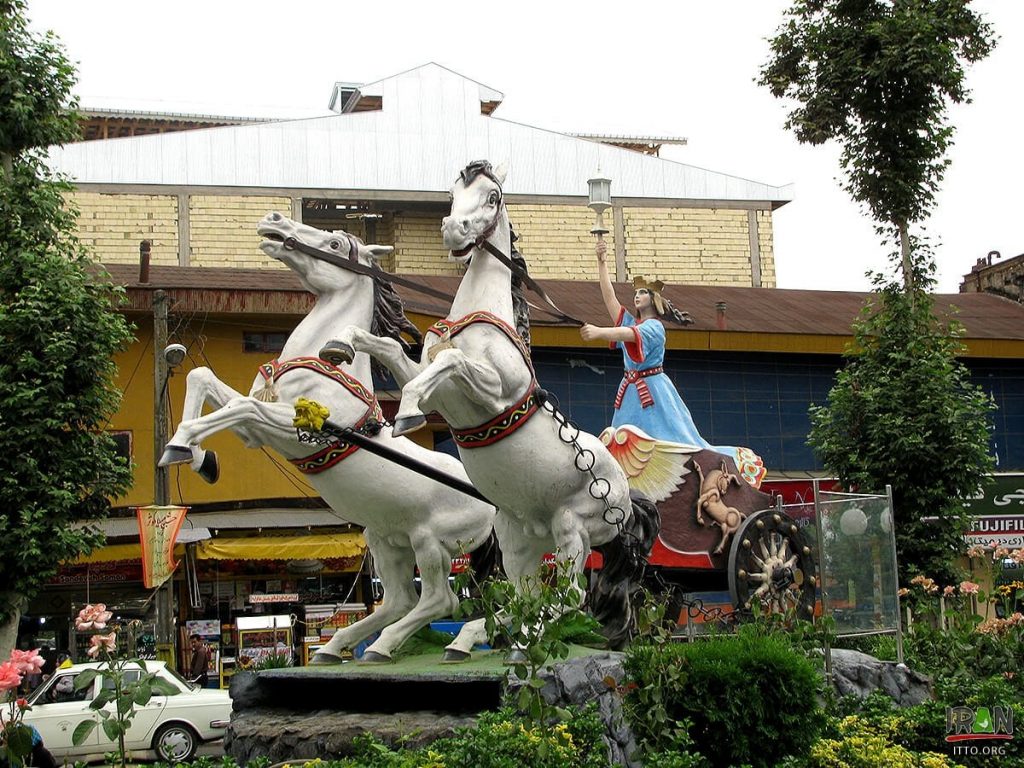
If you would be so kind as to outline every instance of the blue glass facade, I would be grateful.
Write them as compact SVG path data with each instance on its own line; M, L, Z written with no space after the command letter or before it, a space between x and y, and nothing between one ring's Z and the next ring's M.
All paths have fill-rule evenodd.
M808 406L825 403L841 358L830 356L736 353L667 352L665 369L677 386L703 436L712 444L748 446L759 453L773 473L822 469L805 441L809 429ZM534 349L534 361L540 383L558 397L562 406L583 428L596 433L610 423L615 392L620 379L621 362L619 353L587 350ZM992 448L1001 471L1024 468L1024 361L966 361L974 381L994 396L998 409L994 415Z
M796 355L757 353L704 353L671 351L666 354L665 369L679 389L702 435L712 444L747 446L759 453L772 474L823 469L805 442L810 426L808 415L810 404L824 404L842 358L829 355ZM564 411L587 431L598 433L611 422L613 403L621 375L621 355L617 352L586 349L533 348L533 358L540 385L555 395ZM1024 360L967 360L973 381L992 395L998 408L993 417L992 450L997 459L997 471L1024 470ZM437 449L457 454L451 439L440 440Z

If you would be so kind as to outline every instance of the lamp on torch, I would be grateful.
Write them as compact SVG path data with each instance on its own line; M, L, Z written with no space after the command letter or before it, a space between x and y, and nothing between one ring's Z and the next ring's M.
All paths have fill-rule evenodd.
M610 186L611 180L606 178L596 177L588 180L589 190L589 198L588 205L595 213L595 225L590 231L600 239L609 231L604 224L603 215L605 210L611 206Z

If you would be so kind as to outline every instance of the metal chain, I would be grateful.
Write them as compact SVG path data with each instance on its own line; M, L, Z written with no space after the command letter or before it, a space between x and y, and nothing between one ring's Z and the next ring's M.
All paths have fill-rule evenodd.
M606 479L597 477L593 470L595 459L593 452L579 445L578 438L581 430L573 421L560 411L557 397L549 392L538 390L538 399L559 425L559 438L576 449L575 465L578 471L588 473L591 477L589 492L592 497L605 503L604 519L608 524L616 526L638 574L644 574L649 564L646 554L641 551L640 542L636 535L624 529L625 514L621 508L611 505L606 498L610 492L610 485ZM691 599L682 594L679 586L667 583L658 571L651 571L661 594L666 594L686 608L689 618L703 617L706 622L718 622L729 627L737 622L736 611L726 611L720 607L706 608L700 598Z
M604 503L603 519L608 524L617 528L634 569L634 574L642 574L648 565L646 554L642 551L640 539L632 532L625 529L626 512L620 507L611 504L608 499L611 491L611 484L606 478L600 477L595 473L596 457L593 451L581 446L579 442L580 427L560 410L558 399L553 393L537 388L536 393L537 400L545 410L549 412L558 425L558 438L574 449L576 453L574 464L577 470L590 476L588 492L591 497Z

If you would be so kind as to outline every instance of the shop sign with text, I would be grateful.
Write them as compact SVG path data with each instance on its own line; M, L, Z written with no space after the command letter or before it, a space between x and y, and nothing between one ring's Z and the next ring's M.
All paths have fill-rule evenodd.
M993 544L1008 549L1017 549L1024 548L1024 515L991 515L972 518L970 528L964 537L968 545L989 546Z
M299 600L299 593L270 593L266 594L250 594L247 601L251 604L286 603L297 603Z

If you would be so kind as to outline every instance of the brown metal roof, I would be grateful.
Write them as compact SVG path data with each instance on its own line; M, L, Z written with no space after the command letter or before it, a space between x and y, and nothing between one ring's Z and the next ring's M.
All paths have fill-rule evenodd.
M794 334L814 336L851 336L850 326L871 294L862 292L799 290L696 285L667 286L664 293L678 308L690 312L696 323L685 330L668 325L673 334L720 331L715 304L725 302L725 332L753 334ZM104 265L116 282L127 287L130 311L148 311L151 306L150 292L159 288L171 293L175 301L173 311L202 311L211 313L284 314L304 315L314 302L291 271L163 266L151 266L149 284L139 284L137 265ZM966 339L1024 341L1024 305L992 294L937 294L936 309L945 317L953 311L966 330ZM597 281L539 280L554 302L565 312L586 321L607 325L608 321ZM408 311L439 318L448 312L447 304L399 286ZM456 291L461 278L415 275L406 277L451 295ZM624 303L630 301L632 289L628 283L616 284L617 295ZM538 326L561 325L546 315L534 310L533 321ZM542 302L531 294L530 300L537 306Z

